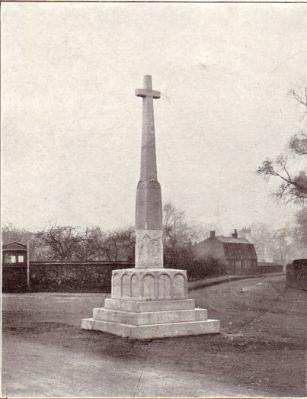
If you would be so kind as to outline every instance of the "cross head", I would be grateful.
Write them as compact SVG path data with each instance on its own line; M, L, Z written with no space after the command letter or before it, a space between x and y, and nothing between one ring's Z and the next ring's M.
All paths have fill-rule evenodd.
M160 92L158 91L152 90L152 79L151 75L145 75L144 78L144 88L142 89L136 89L135 94L137 96L145 98L147 97L151 97L154 99L159 99L160 97Z

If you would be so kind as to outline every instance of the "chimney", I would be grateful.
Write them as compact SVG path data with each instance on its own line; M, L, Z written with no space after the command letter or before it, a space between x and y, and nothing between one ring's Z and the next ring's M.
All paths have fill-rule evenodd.
M238 238L238 236L237 229L234 229L234 233L232 235L233 238Z
M210 237L211 239L215 238L215 231L210 231Z

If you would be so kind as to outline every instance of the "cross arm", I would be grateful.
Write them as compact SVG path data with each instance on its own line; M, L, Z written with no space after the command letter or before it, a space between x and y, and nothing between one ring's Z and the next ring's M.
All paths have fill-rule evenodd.
M160 92L158 91L153 90L149 89L136 89L135 91L135 95L141 97L154 97L152 98L156 99L160 98Z

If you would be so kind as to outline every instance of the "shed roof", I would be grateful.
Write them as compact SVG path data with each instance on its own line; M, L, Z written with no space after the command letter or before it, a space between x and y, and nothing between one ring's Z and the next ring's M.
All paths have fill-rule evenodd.
M5 251L25 251L27 250L27 246L21 243L17 242L12 242L2 246L4 252Z

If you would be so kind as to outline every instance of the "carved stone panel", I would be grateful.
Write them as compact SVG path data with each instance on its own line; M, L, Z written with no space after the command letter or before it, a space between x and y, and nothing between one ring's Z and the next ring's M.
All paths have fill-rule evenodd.
M121 296L121 279L119 274L117 273L115 274L113 274L112 281L112 297L116 298Z
M163 250L162 235L162 231L158 230L136 230L136 245L135 268L163 268Z
M185 297L185 277L181 274L177 274L174 276L173 283L173 295L176 297L181 298Z
M143 297L146 298L154 299L155 297L155 279L153 275L149 274L145 274L142 280L143 292Z
M140 285L139 276L136 274L134 274L131 278L131 291L132 297L139 297L141 293L140 292Z
M164 273L160 275L158 279L158 295L159 299L171 298L171 280L170 276Z
M128 298L131 294L130 293L130 280L131 276L128 274L124 274L122 277L122 296L128 296Z
M151 269L145 268L143 269L127 269L117 270L113 272L112 283L112 298L128 298L164 300L167 299L182 299L187 297L187 282L186 271L175 269L159 269L153 268Z

